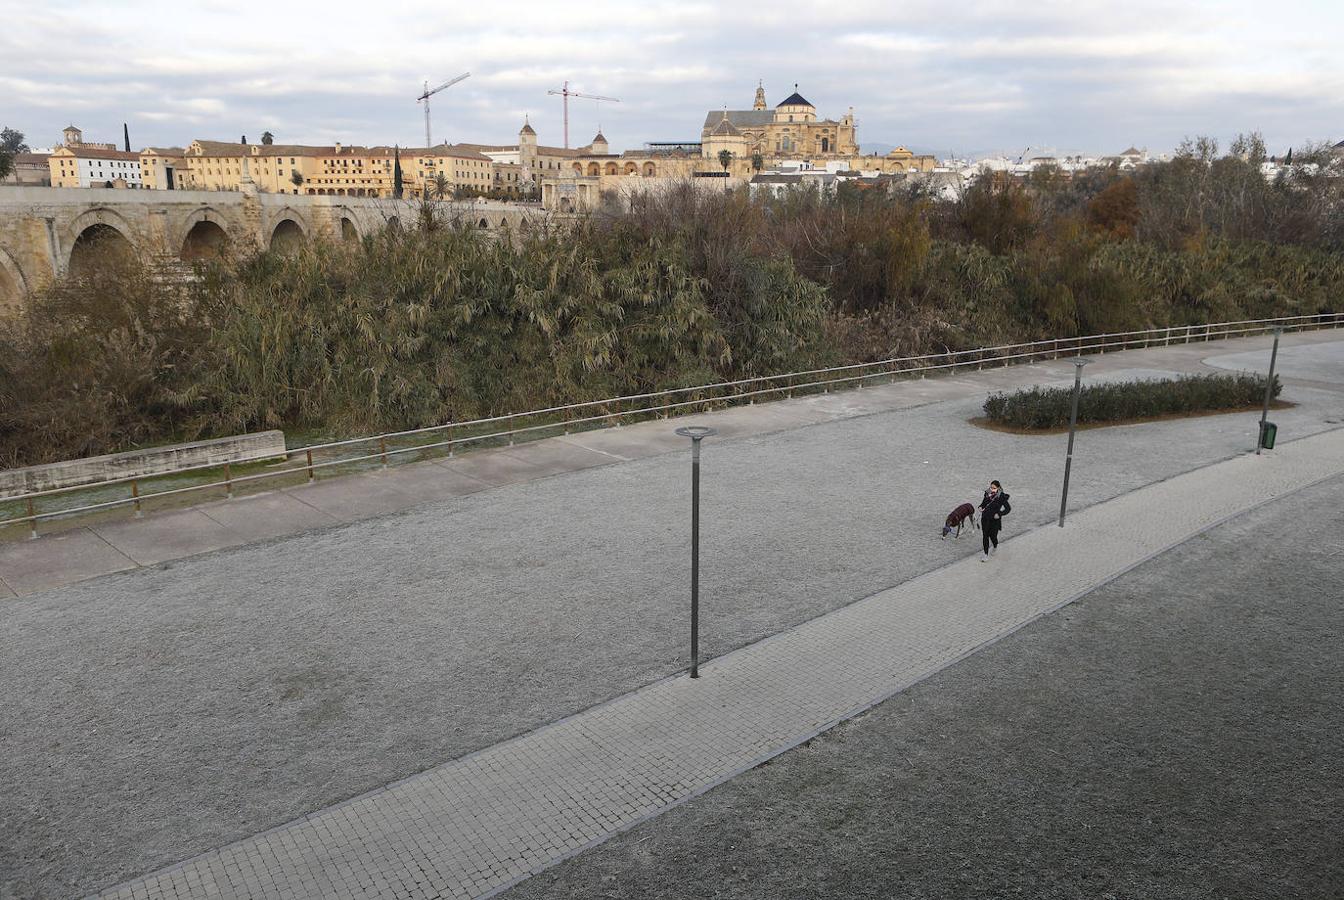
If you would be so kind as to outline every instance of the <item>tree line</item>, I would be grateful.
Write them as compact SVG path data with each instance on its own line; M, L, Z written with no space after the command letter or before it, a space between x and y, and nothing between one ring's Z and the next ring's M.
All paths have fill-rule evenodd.
M849 362L1076 334L1338 310L1344 281L1344 179L1328 147L1301 148L1292 168L1271 181L1262 176L1254 139L1242 139L1222 154L1210 141L1189 142L1172 161L1074 175L1040 169L1024 182L983 177L952 201L933 196L917 182L889 190L796 191L776 198L682 187L611 203L581 222L497 236L446 221L427 203L416 227L370 235L357 242L312 243L288 254L266 251L201 262L195 278L172 278L129 257L55 283L33 296L22 314L0 323L0 465L18 465L262 428L331 436L413 427L604 397Z

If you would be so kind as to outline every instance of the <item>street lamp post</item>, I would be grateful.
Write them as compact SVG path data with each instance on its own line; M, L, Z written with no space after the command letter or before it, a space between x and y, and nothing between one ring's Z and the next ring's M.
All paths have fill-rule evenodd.
M1257 438L1256 455L1260 455L1265 441L1265 428L1275 374L1276 361L1280 338L1283 332L1282 327L1276 327L1273 332L1274 336L1261 418L1259 425Z
M717 434L714 429L701 426L684 426L675 430L676 434L691 438L692 442L692 532L691 555L691 659L690 678L698 678L699 584L699 493L700 471L700 445L703 438Z
M1081 358L1075 358L1075 382L1072 400L1068 443L1059 517L1058 522L1059 527L1064 527L1069 483L1074 446L1079 397L1081 389L1081 373L1088 360Z

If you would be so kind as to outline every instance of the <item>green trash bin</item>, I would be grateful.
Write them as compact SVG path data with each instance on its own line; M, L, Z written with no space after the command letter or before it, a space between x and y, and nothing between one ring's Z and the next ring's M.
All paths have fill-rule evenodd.
M1261 447L1265 449L1273 449L1275 445L1277 430L1276 424L1272 422L1264 421L1261 434Z

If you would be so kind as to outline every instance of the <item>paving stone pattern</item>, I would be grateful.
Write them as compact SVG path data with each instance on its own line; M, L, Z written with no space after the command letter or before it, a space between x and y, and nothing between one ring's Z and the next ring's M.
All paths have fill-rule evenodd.
M284 826L108 891L107 897L477 897L489 895L772 757L882 700L1192 536L1271 500L1344 471L1344 429L1281 445L1274 454L1242 456L1167 480L1081 511L1062 529L1047 525L1007 542L988 564L967 558L709 662L696 682L683 675L661 681L584 712Z

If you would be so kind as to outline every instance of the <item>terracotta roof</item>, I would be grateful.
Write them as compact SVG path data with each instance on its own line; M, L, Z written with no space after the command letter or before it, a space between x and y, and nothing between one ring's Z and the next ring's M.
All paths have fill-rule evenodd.
M589 147L599 142L607 143L607 140L601 132L600 129L590 143Z
M199 156L232 158L243 157L255 158L272 157L389 157L394 155L395 148L389 145L368 147L353 145L349 146L281 145L240 144L228 142L198 140L192 143L203 151ZM454 145L442 144L431 148L399 147L402 157L445 156L489 161L478 149L479 145L458 144ZM185 155L194 158L200 158L194 153L180 151Z
M16 153L12 158L14 165L40 165L45 166L49 158L50 154L38 153Z
M116 160L133 160L138 162L140 157L139 153L115 150L97 149L81 145L74 147L63 147L54 151L52 155L72 156L79 158Z
M178 147L146 147L141 152L142 154L147 153L151 153L162 156L174 156L179 157L185 154L184 148Z
M525 124L520 130L519 134L527 134L535 136L536 134L535 130L530 126L530 123L525 120Z
M1121 156L1142 156L1142 153L1143 152L1132 146L1131 147L1122 152Z

